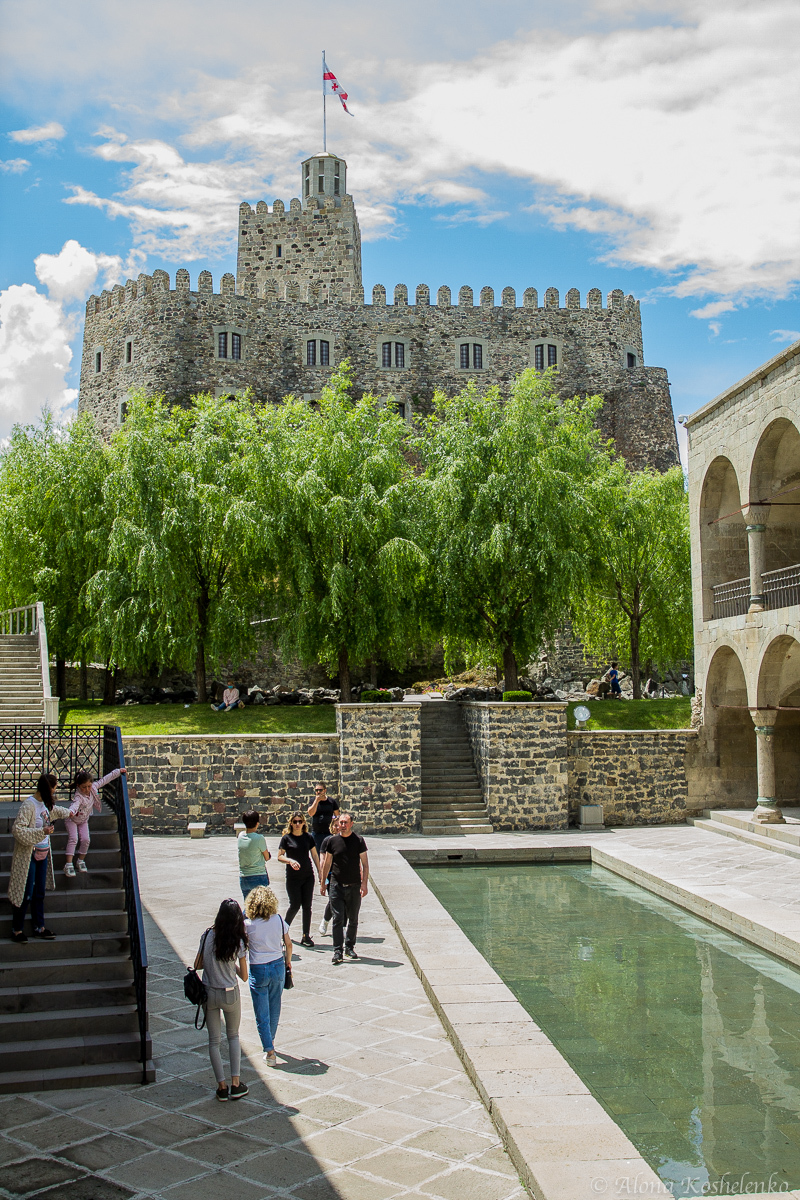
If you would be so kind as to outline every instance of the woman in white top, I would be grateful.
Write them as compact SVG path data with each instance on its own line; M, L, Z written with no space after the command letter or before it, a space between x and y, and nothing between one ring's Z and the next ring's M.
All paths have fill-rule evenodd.
M69 809L55 806L55 796L58 782L56 776L50 773L39 776L37 790L22 803L13 826L14 847L9 882L8 897L12 906L12 941L24 944L28 939L24 932L24 920L29 903L33 924L33 936L50 941L56 936L44 925L44 893L55 888L50 841L56 819L69 817Z
M279 1020L286 973L291 964L292 944L286 924L278 912L278 900L271 888L260 886L249 893L245 906L250 976L249 982L257 1026L264 1052L264 1061L272 1067L277 1064L274 1042Z
M221 904L213 925L204 934L194 963L195 969L203 969L203 981L209 993L204 1008L209 1040L209 1054L218 1084L216 1096L219 1101L236 1100L248 1093L248 1088L239 1078L241 1056L239 1033L241 1005L237 976L245 983L248 978L246 957L248 937L245 931L242 911L235 899L226 899ZM227 1086L224 1068L220 1052L222 1014L224 1014L231 1072L231 1088Z

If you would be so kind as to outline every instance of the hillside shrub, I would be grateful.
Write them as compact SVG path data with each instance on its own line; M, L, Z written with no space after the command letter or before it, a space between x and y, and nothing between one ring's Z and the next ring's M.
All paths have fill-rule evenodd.
M502 697L503 701L522 702L532 701L532 692L521 690L513 690L511 691L505 691Z
M390 691L382 689L370 690L362 692L359 700L364 703L387 703L392 701L393 697Z

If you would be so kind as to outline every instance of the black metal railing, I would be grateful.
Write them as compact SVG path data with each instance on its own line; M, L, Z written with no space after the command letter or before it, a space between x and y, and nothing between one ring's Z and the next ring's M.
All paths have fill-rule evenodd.
M35 789L38 776L44 772L51 772L60 778L59 801L67 804L69 783L78 769L88 769L96 779L125 765L121 732L117 726L105 725L60 727L44 725L0 726L0 798L18 801ZM102 789L103 799L116 817L120 848L123 885L138 1015L143 1082L145 1082L148 1056L147 1001L147 955L126 776L122 776Z
M103 798L117 817L123 880L140 1036L140 1058L143 1073L142 1082L146 1082L148 1056L147 969L148 965L143 917L138 880L131 815L126 776L122 775L103 789ZM125 765L122 738L119 726L103 726L103 775Z
M800 604L800 563L768 572L762 573L762 593L765 607L769 609L775 609L792 605Z

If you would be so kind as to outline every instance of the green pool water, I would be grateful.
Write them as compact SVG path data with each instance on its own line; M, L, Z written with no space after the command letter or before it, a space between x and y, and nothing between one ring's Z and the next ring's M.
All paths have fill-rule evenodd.
M676 1196L766 1191L800 1187L800 971L598 867L587 865L553 866L524 865L419 867L418 874L449 912Z

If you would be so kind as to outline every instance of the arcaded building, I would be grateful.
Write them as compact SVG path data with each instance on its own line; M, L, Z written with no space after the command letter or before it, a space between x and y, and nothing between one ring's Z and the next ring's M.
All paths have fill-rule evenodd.
M800 341L774 357L698 411L687 421L693 567L696 682L702 693L705 733L704 776L714 780L714 805L755 808L755 819L769 823L783 820L781 806L800 804Z
M78 411L91 411L107 435L120 425L129 397L139 388L181 404L202 391L222 398L249 390L256 403L279 402L288 394L315 399L343 358L351 360L356 394L368 391L393 402L407 420L426 409L437 387L452 395L473 379L481 388L496 384L505 395L523 369L557 367L559 390L565 395L602 393L605 401L600 424L634 468L667 469L679 461L666 369L645 365L639 302L615 289L604 299L596 288L583 297L573 288L562 299L554 287L541 295L531 286L519 298L510 286L498 297L486 286L476 295L465 285L454 297L449 287L440 287L434 297L423 283L410 296L406 284L397 284L389 298L384 287L376 284L366 304L362 282L361 239L355 204L347 189L347 163L335 154L319 154L302 161L299 199L240 206L237 273L223 275L216 291L211 274L202 270L193 285L189 270L179 268L173 281L164 269L91 297L87 303Z

